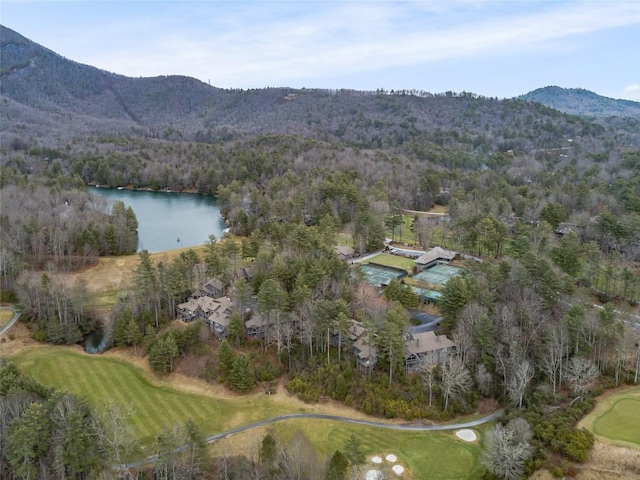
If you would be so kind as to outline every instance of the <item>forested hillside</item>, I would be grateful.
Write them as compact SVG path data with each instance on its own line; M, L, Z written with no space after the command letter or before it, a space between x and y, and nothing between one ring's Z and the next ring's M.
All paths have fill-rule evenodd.
M129 288L118 294L108 327L114 345L143 350L154 370L168 376L190 358L196 366L189 373L243 393L285 375L288 389L310 403L329 397L370 414L387 417L446 419L475 411L480 403L507 406L509 421L494 428L492 439L506 443L506 451L487 441L489 475L517 479L543 465L563 469L586 460L594 436L573 426L593 404L592 396L605 387L638 382L640 356L637 320L640 290L640 120L626 116L589 118L567 114L524 99L498 100L468 93L399 91L366 92L286 89L221 90L186 77L129 78L72 62L2 26L1 37L1 286L3 295L19 299L34 337L56 343L72 343L93 326L90 309L84 309L82 284L63 283L58 270L88 265L99 255L124 254L135 249L136 214L121 203L109 210L86 192L86 184L196 192L217 196L232 235L210 239L199 254L192 250L157 263L142 251ZM463 273L438 287L436 305L422 306L409 280L373 286L335 252L336 243L347 243L357 255L384 249L386 237L398 239L397 247L449 248ZM229 298L228 339L220 343L210 330L175 322L181 305L210 277ZM452 340L455 352L415 373L408 368L403 351L416 311L443 316L438 333ZM353 320L368 346L376 349L379 361L362 370L353 356ZM421 214L436 207L438 222ZM412 275L420 269L411 262L404 273ZM288 478L281 469L272 478Z
M640 117L640 103L627 100L618 100L601 96L589 91L582 89L567 89L555 86L550 86L538 89L521 96L522 99L529 101L534 101L566 113L590 116L601 116Z

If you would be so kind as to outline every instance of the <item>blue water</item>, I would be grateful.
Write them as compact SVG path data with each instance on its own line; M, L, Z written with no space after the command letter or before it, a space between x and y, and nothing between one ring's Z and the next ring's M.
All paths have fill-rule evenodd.
M104 351L107 346L106 342L106 338L102 329L99 329L92 332L85 336L84 343L84 347L86 352L91 354L100 353Z
M202 196L196 194L122 190L105 188L89 187L90 192L103 196L111 201L121 200L126 206L131 206L135 213L139 224L138 231L138 251L147 250L152 253L183 247L199 246L206 242L211 234L219 238L223 235L224 223L220 216L220 210L216 203L215 198Z

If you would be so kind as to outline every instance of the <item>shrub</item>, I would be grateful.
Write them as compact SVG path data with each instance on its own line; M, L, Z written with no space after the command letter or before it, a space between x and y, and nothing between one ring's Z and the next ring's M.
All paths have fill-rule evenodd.
M295 394L299 398L307 403L317 403L320 398L320 392L318 388L301 377L298 376L293 378L286 386L287 390Z
M592 433L585 429L578 430L574 429L569 434L563 446L562 444L561 452L564 456L573 461L583 463L588 459L589 452L594 443L594 437Z
M554 478L560 478L564 477L564 471L562 467L557 465L551 469L551 473Z

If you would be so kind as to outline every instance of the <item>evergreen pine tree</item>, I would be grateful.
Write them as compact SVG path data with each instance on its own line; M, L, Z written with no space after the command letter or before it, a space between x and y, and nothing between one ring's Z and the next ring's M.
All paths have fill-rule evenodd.
M346 480L349 463L345 455L340 451L336 450L331 458L326 476L326 480Z
M246 355L242 353L235 358L229 377L229 383L233 389L243 392L250 390L254 384L254 373L252 368Z
M234 352L230 346L227 340L223 340L220 346L218 354L218 368L219 372L227 376L231 373L236 357Z

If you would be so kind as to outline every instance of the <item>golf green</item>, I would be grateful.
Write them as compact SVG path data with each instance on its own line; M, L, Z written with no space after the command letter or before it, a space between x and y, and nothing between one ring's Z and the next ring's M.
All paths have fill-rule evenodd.
M622 398L614 403L610 408L597 419L594 425L594 432L599 435L615 440L619 440L634 443L640 446L640 400L633 398Z

